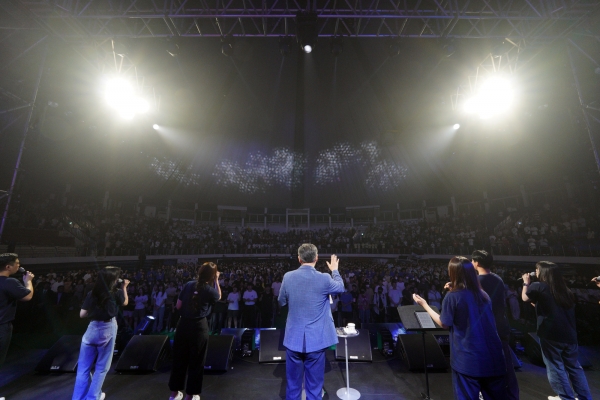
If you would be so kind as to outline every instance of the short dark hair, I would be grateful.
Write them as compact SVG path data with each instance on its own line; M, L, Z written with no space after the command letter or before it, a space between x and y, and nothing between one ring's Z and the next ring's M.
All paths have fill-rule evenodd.
M483 267L487 269L488 269L492 266L493 262L493 256L486 251L484 250L475 250L472 254L472 259L473 261L478 263Z
M14 253L2 253L4 254L0 254L0 268L4 269L8 264L15 262L18 258L18 254Z

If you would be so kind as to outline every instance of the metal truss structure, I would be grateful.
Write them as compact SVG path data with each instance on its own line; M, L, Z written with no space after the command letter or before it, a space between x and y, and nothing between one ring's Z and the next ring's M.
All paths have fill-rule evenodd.
M311 0L304 1L294 0L4 0L0 5L5 18L0 18L0 29L45 29L68 42L73 42L123 37L147 38L162 37L223 37L227 36L260 37L291 35L295 33L295 22L297 13L314 12L318 18L317 28L319 36L452 38L497 38L554 40L566 36L597 11L600 4L599 0Z

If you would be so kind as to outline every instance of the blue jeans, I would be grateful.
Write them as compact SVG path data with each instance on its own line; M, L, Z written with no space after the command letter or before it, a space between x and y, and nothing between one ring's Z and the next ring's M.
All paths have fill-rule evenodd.
M325 364L325 349L313 352L305 353L297 352L286 349L286 378L287 382L286 389L286 400L300 400L302 391L302 379L304 374L304 385L306 396L306 400L320 400L322 395L322 390L324 382Z
M580 400L591 400L592 398L588 384L583 370L578 360L578 345L563 343L547 340L540 338L540 343L543 359L546 366L548 379L551 387L562 400L572 400L576 397Z
M117 332L117 323L115 317L109 322L95 321L91 321L83 337L78 361L77 374L72 400L99 400L102 392L102 386L106 375L111 365ZM91 374L91 370L94 363L96 359L94 374Z
M157 331L160 332L163 328L163 324L165 312L165 307L164 305L158 308L154 308L153 314L154 320L153 327L153 331Z

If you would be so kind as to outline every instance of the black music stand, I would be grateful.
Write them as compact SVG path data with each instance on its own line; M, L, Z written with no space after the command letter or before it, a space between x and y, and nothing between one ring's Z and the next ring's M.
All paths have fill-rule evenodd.
M424 400L432 400L430 396L428 375L426 353L425 334L430 331L443 331L444 329L436 324L436 328L422 328L419 323L415 315L415 312L426 312L423 307L416 305L409 306L398 306L398 310L401 321L406 331L412 331L420 333L422 334L423 351L426 388L426 392L420 394ZM430 307L435 311L439 314L437 307Z

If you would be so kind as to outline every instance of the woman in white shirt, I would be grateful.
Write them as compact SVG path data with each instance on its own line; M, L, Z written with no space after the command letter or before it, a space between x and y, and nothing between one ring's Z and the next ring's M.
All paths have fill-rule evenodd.
M162 330L165 311L165 303L168 296L165 290L164 285L160 284L158 290L154 293L153 298L154 308L153 312L154 322L153 331L159 332Z
M232 321L233 319L234 328L238 327L239 306L239 302L241 298L241 294L238 290L237 286L234 286L232 292L228 294L227 301L228 305L227 318L227 327L231 329Z

